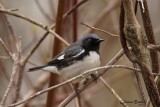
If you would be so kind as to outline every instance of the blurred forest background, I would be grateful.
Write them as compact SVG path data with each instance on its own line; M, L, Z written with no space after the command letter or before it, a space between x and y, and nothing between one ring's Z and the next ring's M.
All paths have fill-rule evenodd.
M23 61L30 52L39 41L46 34L45 25L49 26L48 29L57 21L60 27L56 27L55 31L69 43L71 43L84 36L90 33L94 33L96 34L105 40L101 45L100 51L101 59L101 65L103 66L107 64L122 48L118 37L114 37L108 34L92 29L81 24L82 23L104 30L116 35L119 35L119 24L120 4L121 0L0 0L0 37L6 46L12 54L13 58L18 58L23 62L24 66L19 66L16 71L12 86L8 96L4 104L9 105L27 98L35 93L52 85L62 82L62 78L58 81L57 75L50 76L50 73L41 71L31 73L27 72L28 69L34 66L42 65L46 63L54 56L60 52L67 47L65 44L54 38L53 34L48 34L44 39L39 46L29 58L25 61ZM116 92L124 101L132 103L126 103L131 107L144 107L145 103L138 103L136 101L143 102L143 98L141 96L135 72L130 70L117 68L115 69L111 69L106 73L102 76L105 80ZM93 83L79 95L81 107L121 107L123 106L111 92L98 80L97 83ZM52 91L53 96L46 93L36 97L28 102L23 103L18 107L57 107L72 91L68 84ZM14 70L14 61L9 56L2 45L0 43L0 103L1 102L7 89L8 85L10 81L11 75ZM160 0L147 0L149 10L156 41L158 44L160 41L160 26L159 22L160 16ZM12 15L6 14L1 11L4 9L9 9L8 11L20 14L25 16L25 18L29 18L39 23L42 23L43 26L40 27L35 24L29 22L24 19L16 17ZM117 63L122 65L133 66L133 65L124 54ZM59 17L71 10L77 3L84 1L80 6L73 10L69 15L65 16L63 20L61 18L57 19L58 14L59 11ZM138 6L137 15L137 19L142 26L143 26L142 20L139 7ZM67 107L77 107L74 100L68 104ZM140 80L145 90L145 87L140 73L139 72ZM146 90L145 92L145 97L147 98ZM61 2L61 6L57 3ZM135 4L136 0L133 0ZM18 56L20 51L20 56Z

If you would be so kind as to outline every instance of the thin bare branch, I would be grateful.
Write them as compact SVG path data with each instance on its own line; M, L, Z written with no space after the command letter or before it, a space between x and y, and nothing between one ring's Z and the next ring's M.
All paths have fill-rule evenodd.
M21 49L22 47L22 38L20 35L18 38L18 41L16 41L17 43L16 42L17 54L16 52L17 56L19 62L17 66L16 76L15 74L14 79L14 84L15 88L14 86L14 92L12 96L13 98L12 99L12 103L18 102L17 101L20 95L20 91L19 93L20 89L23 76L23 72L21 68L23 68L24 71L24 67L21 66L22 51Z
M17 56L16 56L15 60L14 60L12 72L9 84L4 95L2 99L1 104L2 106L4 104L7 98L7 96L8 96L12 86L13 86L14 78L17 71L19 60Z
M142 98L145 103L146 103L145 93L141 82L140 80L140 76L139 76L138 72L135 72L135 76L137 80L138 87ZM135 63L133 63L134 68L138 68L138 65Z
M0 42L7 53L12 60L13 62L14 60L14 56L13 58L12 54L7 47L1 38L0 37Z
M80 23L83 25L92 29L102 32L114 37L118 37L119 39L119 36L111 33L107 31L100 29L99 29L95 27L90 26L84 23Z
M115 96L120 103L121 104L125 107L129 107L124 101L115 91L102 77L100 77L101 82L102 82L107 89Z
M16 11L20 10L16 8L12 8L12 9L9 10L11 11Z
M156 50L160 52L160 45L158 45L148 44L147 48L150 50Z

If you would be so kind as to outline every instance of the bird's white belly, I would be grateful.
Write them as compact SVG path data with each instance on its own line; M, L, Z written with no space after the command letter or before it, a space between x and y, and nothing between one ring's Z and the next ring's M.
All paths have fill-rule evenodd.
M68 79L78 75L86 71L87 70L100 66L100 58L99 54L93 51L89 52L89 55L87 56L82 60L77 62L72 65L68 66L70 67L63 68L60 72L60 73L64 78Z

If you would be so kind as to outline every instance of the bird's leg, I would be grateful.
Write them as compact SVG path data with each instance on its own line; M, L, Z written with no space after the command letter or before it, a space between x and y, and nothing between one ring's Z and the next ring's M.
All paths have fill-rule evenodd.
M71 82L71 86L73 90L74 90L77 95L78 95L80 91L79 92L78 85L80 84L77 83L75 84Z
M97 79L98 79L96 75L95 74L91 74L91 78L93 78L95 83L97 83Z
M94 79L94 82L97 83L97 79L96 74L90 74L91 78ZM90 79L88 78L87 77L83 83L84 85L87 84Z
M88 83L89 79L90 78L86 78L84 82L83 83L84 85Z

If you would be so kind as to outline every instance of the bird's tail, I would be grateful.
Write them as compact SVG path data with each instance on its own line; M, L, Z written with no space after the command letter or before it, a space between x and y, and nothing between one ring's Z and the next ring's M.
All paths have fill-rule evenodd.
M47 66L37 66L39 67L34 67L29 69L28 72L36 71L44 68L45 67Z

